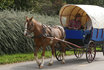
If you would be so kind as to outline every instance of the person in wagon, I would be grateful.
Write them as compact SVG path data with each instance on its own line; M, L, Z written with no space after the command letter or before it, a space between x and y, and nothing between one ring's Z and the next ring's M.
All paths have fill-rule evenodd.
M68 27L70 29L81 29L81 15L79 14L78 13L75 17L75 19L70 21Z

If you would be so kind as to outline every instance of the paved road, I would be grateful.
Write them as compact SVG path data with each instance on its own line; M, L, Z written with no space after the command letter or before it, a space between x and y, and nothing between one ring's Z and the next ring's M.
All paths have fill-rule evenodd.
M87 63L87 62L85 58L85 54L81 59L76 59L75 56L67 56L66 59L66 64L62 64L55 59L54 58L55 62L54 60L54 65L52 66L48 66L49 59L46 59L45 61L45 65L43 69L39 69L35 62L35 61L24 62L20 63L10 64L4 65L0 65L0 70L99 70L97 69L102 70L104 70L104 58L102 53L97 53L97 55L94 62L90 63Z

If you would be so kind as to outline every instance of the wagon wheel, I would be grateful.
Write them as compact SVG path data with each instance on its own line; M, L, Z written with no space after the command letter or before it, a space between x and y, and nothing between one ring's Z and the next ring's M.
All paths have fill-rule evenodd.
M61 49L62 49L60 44L58 43L57 42L55 49L55 56L58 61L62 61L62 53Z
M84 53L84 49L74 49L74 54L77 58L81 58L82 57Z
M88 62L89 63L90 63L95 59L96 53L96 47L93 41L90 41L87 49L86 50L86 58Z

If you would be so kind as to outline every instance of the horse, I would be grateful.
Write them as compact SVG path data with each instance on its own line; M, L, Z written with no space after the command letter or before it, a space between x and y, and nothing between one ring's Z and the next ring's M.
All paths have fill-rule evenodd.
M50 61L48 65L52 65L53 64L53 60L55 51L55 44L58 42L54 40L51 38L47 38L50 37L56 38L64 40L65 36L65 33L63 27L59 26L53 26L55 27L48 26L44 24L42 24L34 19L33 17L30 18L26 17L26 21L25 26L24 35L28 37L32 37L31 36L30 34L33 33L34 35L34 39L33 37L35 44L35 48L34 46L35 49L34 54L37 65L38 63L39 68L43 68L44 64L44 60L45 52L47 46L50 45L50 46L52 50L52 56ZM38 53L39 48L42 48L42 58L41 62L38 60L37 51ZM62 57L62 63L64 64L65 63L64 56L65 49L63 49L63 54L62 55L63 59Z

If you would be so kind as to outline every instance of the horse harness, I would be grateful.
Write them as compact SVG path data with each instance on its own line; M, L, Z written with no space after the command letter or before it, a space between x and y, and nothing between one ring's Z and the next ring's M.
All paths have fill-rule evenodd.
M52 28L49 26L42 24L42 34L41 34L37 36L34 35L33 37L30 37L34 39L35 38L48 37L54 37L51 32L52 32ZM34 30L34 32L35 32L35 31Z

